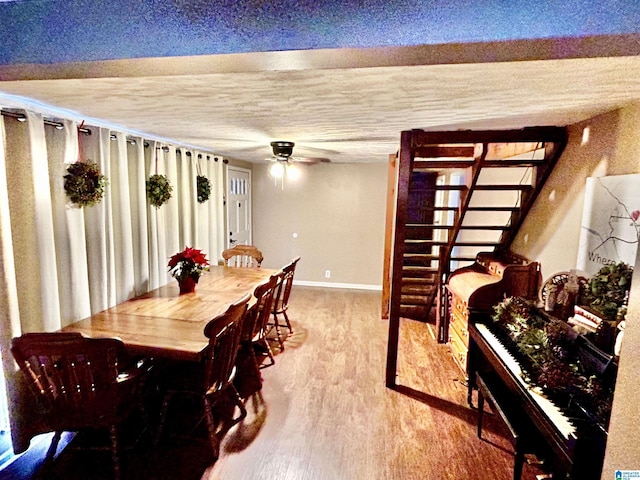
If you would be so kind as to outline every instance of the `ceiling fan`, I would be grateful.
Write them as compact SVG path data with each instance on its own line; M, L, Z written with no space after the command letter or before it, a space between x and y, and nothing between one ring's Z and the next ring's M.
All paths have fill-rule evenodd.
M330 159L322 157L296 157L292 156L295 143L290 141L272 141L271 144L273 155L265 160L280 162L290 164L294 162L302 163L311 165L319 163L330 163Z

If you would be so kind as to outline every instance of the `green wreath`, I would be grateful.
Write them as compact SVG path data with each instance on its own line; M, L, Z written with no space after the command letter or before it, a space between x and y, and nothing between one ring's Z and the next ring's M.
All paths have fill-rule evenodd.
M146 190L150 203L157 208L158 208L168 201L171 197L173 188L168 179L165 175L155 174L150 176L146 183Z
M206 176L197 175L197 199L198 203L203 203L207 201L210 197L211 193L211 184L209 180Z
M68 166L66 175L64 175L64 188L67 195L72 203L80 207L93 205L100 202L104 195L108 182L107 178L101 174L99 167L94 163L76 162Z

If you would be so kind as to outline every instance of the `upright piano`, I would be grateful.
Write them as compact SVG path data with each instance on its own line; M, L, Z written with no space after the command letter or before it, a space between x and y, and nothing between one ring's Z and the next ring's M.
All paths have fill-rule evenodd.
M526 431L520 433L534 439L539 448L539 454L544 458L549 470L554 474L553 478L580 480L599 480L601 473L607 436L606 427L598 421L595 412L589 412L580 404L550 398L541 388L527 382L522 376L523 368L522 362L514 352L513 346L492 328L491 319L486 315L472 315L469 331L470 337L468 366L469 372L468 396L470 403L475 385L476 373L481 373L483 379L488 379L499 388L498 403L507 404L520 415L520 419L525 419ZM604 354L605 359L594 359L604 365L600 374L609 376L615 382L615 372L605 371L615 367L610 358ZM594 352L586 352L592 356Z
M447 289L449 296L449 308L448 325L443 326L447 334L441 336L447 339L455 361L463 372L467 372L467 358L469 334L468 329L469 315L473 312L491 312L494 305L498 303L506 296L519 296L525 298L536 298L539 281L539 264L526 259L510 252L484 252L478 254L475 261L472 265L456 270L450 275L447 285Z

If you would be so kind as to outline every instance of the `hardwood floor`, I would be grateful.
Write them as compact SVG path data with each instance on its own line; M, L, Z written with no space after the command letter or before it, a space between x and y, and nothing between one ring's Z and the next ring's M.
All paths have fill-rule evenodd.
M294 286L288 311L296 333L285 342L285 351L279 353L275 341L276 365L261 370L264 380L263 390L248 400L248 417L224 436L219 460L214 463L205 443L182 439L164 442L155 450L148 444L123 456L124 478L141 479L234 480L429 480L434 479L499 480L512 478L513 459L509 444L498 423L489 418L483 431L486 441L476 437L476 412L467 407L462 375L450 358L447 347L435 342L430 325L408 320L401 321L398 391L386 388L384 382L388 322L380 320L381 293L374 292L315 288ZM0 474L0 478L109 478L110 466L108 455L99 458L93 453L65 453L47 473L10 476ZM534 480L536 471L526 465L523 480Z
M264 369L263 405L256 410L249 408L250 413L244 424L229 433L224 441L221 458L203 474L202 480L224 479L335 480L368 479L392 480L457 479L479 480L512 478L512 459L508 441L499 432L497 422L488 421L485 442L476 437L476 412L467 407L463 376L454 364L445 345L436 344L429 325L409 320L402 320L399 366L399 391L389 390L384 384L388 322L380 320L380 293L370 292L294 287L290 304L290 313L295 333L285 344L285 351L276 357L276 366ZM526 471L522 479L536 478L533 471Z

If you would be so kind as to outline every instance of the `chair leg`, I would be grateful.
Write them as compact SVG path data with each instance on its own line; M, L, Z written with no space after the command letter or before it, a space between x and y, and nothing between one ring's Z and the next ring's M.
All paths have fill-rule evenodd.
M217 436L215 423L212 410L213 405L208 396L204 396L203 403L205 417L209 436L209 439L212 450L213 455L215 460L219 459L220 447L220 441Z
M259 368L263 368L274 365L275 363L275 359L272 352L269 344L266 338L266 337L260 340L264 345L266 349L267 353L268 356L271 361L271 363L267 365L261 366L259 366Z
M47 452L45 459L45 463L49 463L52 462L55 456L59 442L60 441L62 432L60 431L56 431L54 435L51 443Z
M121 469L120 460L118 452L119 447L118 442L118 434L116 425L110 425L110 435L112 455L112 459L114 476L114 480L120 480L121 473Z
M158 422L156 429L154 441L154 445L156 446L159 444L166 419L168 413L168 409L171 398L171 393L167 393L163 396L163 400L161 410Z
M274 325L276 332L277 337L280 347L281 351L284 351L285 347L284 348L284 343L282 335L283 335L280 329L280 326L277 315L276 313L273 313L274 321Z
M235 424L246 418L247 414L246 408L240 396L238 391L235 386L231 383L230 387L232 390L233 398L240 411L240 416L233 420L233 424Z
M252 362L255 368L256 374L259 375L260 366L258 362L253 343L249 343L249 353L252 360Z
M294 334L291 323L288 317L286 310L285 310L282 312L285 318L286 324L287 327L290 333L290 334Z

